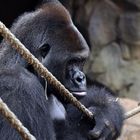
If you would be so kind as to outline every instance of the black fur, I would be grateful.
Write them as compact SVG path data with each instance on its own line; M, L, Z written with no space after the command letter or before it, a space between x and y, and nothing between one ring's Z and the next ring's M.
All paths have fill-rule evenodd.
M123 121L122 112L124 111L120 108L122 107L117 103L116 99L112 94L112 92L109 92L107 88L101 85L99 87L96 82L92 82L92 86L88 86L88 94L82 99L79 101L92 111L95 117L95 120L91 120L83 115L81 112L71 105L65 105L66 111L67 113L67 117L65 121L58 121L54 122L57 136L57 140L66 140L64 139L71 140L85 140L90 139L95 140L96 138L96 133L97 131L101 131L101 133L97 138L98 139L104 138L106 140L115 140L120 134ZM113 132L112 134L110 129L105 126L105 122L107 119L110 123L110 126L113 127L114 135Z
M98 138L104 138L107 140L114 140L120 133L122 122L122 110L109 91L94 83L88 84L86 90L86 82L84 73L82 71L83 65L89 54L89 49L85 40L73 24L69 14L67 11L58 1L54 0L43 5L34 12L26 13L20 17L12 26L11 30L21 41L42 63L45 66L73 93L77 93L76 97L81 98L81 94L79 94L87 91L87 95L83 99L79 100L86 105L96 115L95 120L88 121L79 111L65 101L58 95L56 90L52 86L48 84L47 96L48 95L50 100L46 100L45 91L45 86L44 81L24 59L4 41L1 43L0 56L0 95L3 99L22 122L37 139L38 140L55 140L55 134L52 123L53 120L57 136L57 140L61 139L84 140L88 139L89 136L95 139L95 129L102 131ZM9 125L5 119L1 117L0 122L0 140L9 140L13 139L20 140L21 138L17 132ZM111 125L114 130L112 131L104 125L106 121L103 119L109 120L109 128ZM52 100L50 98L53 93L58 99ZM52 109L61 111L58 114L52 111ZM53 113L56 118L51 116ZM59 105L57 106L58 101Z
M18 65L15 65L10 68L2 70L0 70L0 95L2 99L6 102L10 109L14 112L24 125L24 126L28 128L33 135L38 139L36 140L55 140L55 135L51 119L50 118L50 114L48 110L48 103L45 97L44 89L36 77L24 68ZM14 128L10 126L8 122L2 117L0 117L0 139L3 140L21 140L21 138L18 133L14 130Z

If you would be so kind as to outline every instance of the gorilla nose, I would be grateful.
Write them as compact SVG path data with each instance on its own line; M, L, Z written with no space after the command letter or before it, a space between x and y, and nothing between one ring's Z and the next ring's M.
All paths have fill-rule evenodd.
M74 77L74 81L77 85L81 86L84 86L86 83L86 78L84 73L80 71L79 71L75 73L73 79Z

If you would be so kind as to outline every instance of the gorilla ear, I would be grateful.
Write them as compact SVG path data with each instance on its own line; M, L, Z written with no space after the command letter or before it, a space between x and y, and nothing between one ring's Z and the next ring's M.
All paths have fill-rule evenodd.
M42 58L45 58L46 56L49 52L51 48L51 46L49 44L45 43L46 44L42 44L39 48L39 51Z

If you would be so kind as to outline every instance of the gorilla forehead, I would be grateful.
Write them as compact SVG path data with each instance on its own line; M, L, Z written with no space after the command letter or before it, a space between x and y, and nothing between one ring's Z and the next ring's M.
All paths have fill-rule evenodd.
M51 2L42 6L38 17L46 23L44 28L46 29L46 34L45 36L45 31L43 37L45 41L47 37L48 39L48 35L51 36L50 40L52 40L51 42L52 46L55 46L55 52L62 50L66 49L66 52L71 53L73 53L78 56L78 54L80 55L86 57L89 55L89 48L85 40L81 34L74 25L72 21L69 12L59 3L55 3ZM52 43L53 41L54 43L54 44ZM78 53L77 55L76 52Z
M24 33L28 30L28 31L31 30L37 31L38 33L50 27L51 28L56 26L57 27L59 26L60 28L70 24L72 24L71 18L67 10L58 2L48 2L40 7L34 12L35 11L27 13L26 13L20 16L16 21L12 27L11 30L15 33L19 32L19 34Z
M47 22L51 22L52 23L48 25L51 25L49 26L57 24L67 25L72 23L72 21L69 13L63 6L63 5L58 2L49 2L51 3L44 4L41 8L41 16L45 16L43 17L46 18Z
M87 57L89 53L89 48L85 40L81 34L74 25L71 19L69 12L58 2L49 2L38 8L37 12L26 13L17 20L17 21L12 28L12 32L18 37L31 52L35 55L34 53L38 48L42 44L49 44L51 47L51 56L53 56L52 53L56 53L57 51L57 55L62 54L68 57L73 55L81 57ZM31 50L33 49L34 51Z

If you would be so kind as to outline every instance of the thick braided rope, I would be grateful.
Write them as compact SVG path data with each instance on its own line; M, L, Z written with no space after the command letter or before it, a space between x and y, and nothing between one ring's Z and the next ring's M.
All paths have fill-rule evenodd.
M25 128L15 115L11 110L10 112L10 110L6 104L5 104L1 98L0 99L0 111L3 116L11 123L9 124L13 124L12 125L19 133L23 139L24 140L36 140L36 138L32 135L30 133L27 129L28 128Z
M12 47L18 51L22 56L23 58L27 60L28 64L29 62L39 74L46 79L48 83L49 83L57 89L63 98L68 100L76 107L86 115L90 118L93 118L93 114L83 105L64 87L48 70L40 63L38 59L34 57L24 45L18 40L2 22L0 22L0 32L3 37L10 43Z

